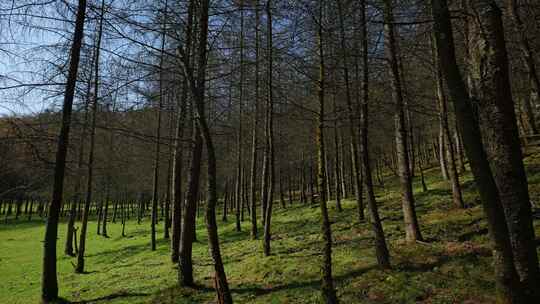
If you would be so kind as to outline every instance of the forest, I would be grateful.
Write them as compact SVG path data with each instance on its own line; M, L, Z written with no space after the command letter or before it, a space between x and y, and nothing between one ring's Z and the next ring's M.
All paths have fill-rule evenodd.
M534 0L2 0L0 8L0 304L97 303L326 303L481 303L540 304L540 1Z

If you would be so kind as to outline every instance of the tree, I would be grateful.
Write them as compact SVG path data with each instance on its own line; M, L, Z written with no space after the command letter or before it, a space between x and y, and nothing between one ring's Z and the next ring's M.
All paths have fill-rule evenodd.
M406 240L410 242L414 242L422 239L415 209L415 205L412 187L412 180L409 162L407 129L405 123L405 111L401 84L401 80L396 52L396 45L394 29L393 5L392 0L384 0L384 11L385 45L390 71L393 100L395 104L395 136L400 180L401 186L402 204L405 224Z
M87 186L81 228L79 243L79 250L77 254L77 263L75 269L76 273L84 273L84 257L86 246L86 238L88 221L89 219L90 207L92 200L94 170L94 158L96 142L96 123L99 104L98 105L99 95L99 74L100 50L102 38L105 9L105 0L102 0L95 47L94 54L95 58L93 60L94 65L93 69L94 75L94 88L92 104L92 113L90 135L90 143L87 167Z
M265 182L263 182L263 190L266 195L263 195L264 203L264 236L263 249L265 256L270 256L271 224L272 208L275 179L274 156L273 129L273 43L272 0L267 0L265 8L267 16L267 68L266 72L267 90L266 108L265 129L266 146L265 147L265 157L263 169L263 180L267 182L267 189L265 189Z
M470 24L470 42L471 52L472 78L478 89L476 99L478 106L479 121L482 128L482 134L487 154L505 213L513 250L515 265L530 302L540 301L540 291L535 287L540 285L540 272L536 250L535 235L532 220L532 213L527 180L524 165L509 77L508 60L502 17L502 12L495 1L487 0L470 2L471 11L475 17Z
M229 304L233 303L226 276L221 255L215 211L217 200L216 163L215 149L205 113L205 91L208 35L209 5L209 0L202 0L199 9L200 14L198 19L199 23L198 34L199 32L197 51L198 58L197 63L197 75L189 65L186 65L185 56L183 64L184 74L188 78L194 101L197 125L200 129L206 145L207 159L207 201L205 215L210 251L214 266L214 285L216 290L218 303ZM194 0L190 0L190 6L194 4Z
M483 145L478 123L474 115L469 94L458 67L455 53L453 33L447 1L443 0L431 0L432 13L434 20L435 47L439 64L453 103L457 121L462 131L464 146L478 189L487 219L492 244L496 283L502 300L509 303L522 303L522 291L519 285L519 279L513 263L513 257L508 229L497 186Z
M259 1L255 0L254 4L255 14L255 91L254 106L252 140L251 163L250 191L251 217L251 235L252 239L257 239L258 235L257 222L257 214L256 209L257 205L256 196L257 167L258 155L257 151L258 147L258 134L260 87L260 65L259 61L260 53L260 16Z
M459 176L456 163L455 150L452 141L452 136L450 130L448 119L447 99L444 90L442 75L436 59L435 62L435 77L437 84L437 96L439 104L439 118L441 125L442 134L443 134L441 145L446 145L442 150L447 152L447 154L449 177L452 189L453 204L458 208L464 208L464 204L459 181ZM443 159L443 155L441 154L441 159Z
M371 162L369 154L369 147L368 143L369 137L369 79L368 44L367 17L366 19L367 6L365 0L360 0L360 11L362 30L361 52L363 68L362 80L361 87L362 85L363 98L361 106L361 135L360 142L361 152L364 174L364 180L366 188L368 207L372 229L375 236L375 247L376 255L379 266L386 268L390 268L390 258L382 225L378 210L372 178L371 166Z
M69 142L69 138L71 118L74 95L77 78L82 42L84 35L84 23L86 15L86 0L79 0L78 3L75 27L70 54L69 69L64 96L64 101L62 110L62 123L59 136L58 141L54 174L54 182L52 199L49 209L49 216L47 222L45 234L42 277L41 294L42 301L45 303L52 303L58 299L58 286L56 264L56 245L59 215L63 196L63 189L66 161L67 149Z
M537 103L540 92L540 81L535 60L535 53L529 41L529 37L527 35L524 23L520 15L518 8L518 0L506 0L507 8L518 36L520 49L521 49L523 61L528 73L530 84L530 95L532 100ZM531 109L531 101L529 98L525 98L525 108L528 120L533 134L538 134L536 123L533 111Z
M321 212L322 221L321 225L323 240L323 245L322 254L323 258L322 267L322 284L321 289L324 302L330 304L338 303L333 281L332 272L332 232L327 207L326 182L325 146L324 137L325 105L325 65L323 31L323 0L318 0L319 8L317 24L317 39L319 63L319 79L317 85L318 109L316 135L317 159L317 180L319 187L319 201Z
M351 141L350 143L353 175L358 212L358 221L364 221L364 210L360 163L358 153L357 135L355 129L355 116L356 112L353 108L352 101L352 95L350 85L350 75L348 67L349 63L348 60L346 42L342 0L337 0L340 34L340 47L341 51L343 75L345 84L345 97L348 111L349 133Z

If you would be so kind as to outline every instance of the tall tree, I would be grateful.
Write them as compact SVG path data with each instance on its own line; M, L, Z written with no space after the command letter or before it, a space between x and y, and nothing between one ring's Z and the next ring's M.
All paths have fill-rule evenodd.
M77 205L80 204L83 183L84 169L85 142L87 134L88 124L88 109L90 100L92 81L93 76L89 74L87 85L85 100L83 124L81 134L79 140L79 147L76 170L77 174L75 188L74 190L76 198L71 204L70 212L66 231L65 254L71 256L75 256L75 252L73 248L75 229L75 223L77 215ZM89 63L92 68L94 63Z
M255 14L255 88L254 107L252 133L251 169L250 188L250 197L249 201L251 205L251 235L252 239L257 239L258 235L257 223L256 200L257 163L258 159L258 155L257 151L258 147L258 132L259 114L260 84L260 65L259 61L260 57L260 16L259 1L255 0L254 4Z
M177 263L179 258L179 254L182 218L182 211L183 207L182 200L182 190L183 150L182 142L184 135L184 123L186 115L188 90L186 78L183 76L182 85L181 97L179 98L176 125L176 133L174 137L172 186L171 189L172 193L171 196L173 201L172 208L172 219L171 228L172 232L171 241L171 259L173 263Z
M199 7L200 13L198 20L199 24L198 32L199 36L197 50L197 75L192 68L186 65L184 60L184 71L189 80L196 109L196 118L197 124L200 129L206 145L207 159L207 201L205 215L210 251L214 266L214 284L217 295L217 302L220 304L231 304L233 303L227 280L221 255L215 211L217 200L217 186L216 153L213 141L206 117L205 108L206 66L208 57L207 53L209 14L209 0L202 0ZM194 0L191 0L189 5L193 5Z
M523 61L528 73L530 84L530 88L531 90L530 95L533 102L538 102L540 94L540 80L537 69L535 58L536 55L529 41L524 23L519 12L518 0L506 0L508 10L519 39L519 44L522 54ZM538 133L534 114L531 108L531 101L529 98L525 98L525 107L531 129L534 135Z
M442 150L447 152L447 154L449 177L452 189L453 204L458 208L464 208L464 205L456 162L455 150L452 141L452 137L448 120L447 98L444 89L442 74L437 60L436 59L434 64L435 68L435 78L437 83L436 87L437 91L437 96L439 104L439 118L443 135L443 140L441 144L443 143L447 146ZM441 153L441 159L443 156Z
M272 8L272 0L267 0L265 8L267 16L267 72L266 79L267 83L266 118L265 134L266 140L266 161L265 165L267 169L267 179L268 183L266 192L265 203L266 207L264 215L264 236L263 249L265 256L270 256L271 224L272 208L275 179L274 156L273 127L273 44L273 31Z
M540 292L536 286L540 286L540 272L536 250L535 235L532 220L532 213L527 180L523 162L523 155L521 147L509 77L508 60L502 17L502 12L495 1L487 0L470 2L470 7L475 17L470 24L470 37L472 76L478 90L476 98L480 123L487 154L505 212L513 250L515 265L530 302L540 302Z
M323 244L322 253L323 259L321 271L322 273L322 283L321 290L324 303L333 304L337 304L338 301L334 287L332 272L332 234L330 221L327 206L326 183L325 145L324 138L325 104L325 62L324 51L323 28L323 19L324 11L323 0L318 0L319 4L317 26L317 43L319 62L319 79L317 83L318 109L316 134L317 160L317 180L319 187L319 201L321 212L322 221L321 225L323 240Z
M97 115L99 104L99 89L100 87L99 76L100 51L103 32L103 27L105 12L105 0L102 0L95 46L93 63L94 63L93 71L94 73L94 88L92 104L92 112L90 132L90 144L87 166L87 183L82 222L79 243L79 250L77 254L77 263L75 269L75 273L83 273L85 264L84 257L86 246L86 241L87 229L90 212L90 206L92 201L93 189L94 167L96 138L96 127Z
M500 300L506 303L523 303L523 292L519 283L519 278L513 262L513 256L508 229L498 189L483 145L478 123L472 108L468 90L457 64L454 46L453 32L447 0L431 0L431 4L434 23L435 47L440 67L454 106L457 121L462 131L464 147L476 182L488 223L488 227L493 250L493 257L495 272L495 277Z
M239 92L238 123L237 146L237 169L235 195L236 203L235 201L236 210L235 214L236 218L236 231L241 231L241 212L243 215L243 193L242 189L243 181L243 144L242 140L243 124L243 113L244 79L244 5L244 1L240 0L239 4L239 9L241 14L240 19L240 44L239 48L240 56L240 63L239 61L240 69Z
M164 73L163 66L165 54L164 52L166 33L166 24L168 5L168 1L165 1L165 5L162 16L163 20L162 24L162 28L159 68L159 87L158 106L156 110L156 117L157 125L155 131L155 151L154 158L153 177L152 194L151 233L151 247L152 251L156 251L156 226L158 218L159 183L160 165L161 132L162 118L164 96L165 92L164 87Z
M58 299L58 286L56 262L56 248L58 229L58 223L62 200L67 151L68 146L73 102L79 66L81 48L84 35L84 25L86 14L86 0L79 0L78 5L75 23L75 28L70 53L69 68L62 110L62 122L58 139L56 158L54 173L54 180L51 203L49 207L49 210L45 233L43 257L43 264L41 288L41 296L43 303L52 303Z
M366 0L360 0L360 11L362 30L361 54L363 71L361 84L363 97L361 107L361 120L360 124L361 130L360 144L362 161L362 167L364 171L364 181L366 189L368 208L372 229L375 236L375 250L377 259L379 266L386 268L390 268L390 257L383 228L379 214L375 195L371 169L371 163L369 151L369 78L369 68L368 47L369 49L368 36L367 9Z
M422 239L415 209L415 203L412 188L412 178L410 170L410 166L408 148L408 139L405 118L405 112L399 68L396 51L396 42L394 28L393 0L384 0L384 7L385 48L387 55L390 71L392 90L392 95L395 106L395 130L396 150L398 161L399 174L401 187L402 203L405 224L406 240L410 242L414 242Z
M340 46L342 61L342 66L345 88L345 94L348 113L350 142L350 146L354 184L355 193L358 211L358 221L364 221L365 217L364 210L361 175L361 168L358 153L358 149L357 136L355 128L355 116L356 112L353 107L352 100L351 85L349 67L349 62L347 52L343 6L342 0L337 0L340 35Z

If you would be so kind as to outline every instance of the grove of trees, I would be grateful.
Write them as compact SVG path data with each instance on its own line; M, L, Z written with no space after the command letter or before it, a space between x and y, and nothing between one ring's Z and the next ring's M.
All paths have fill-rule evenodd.
M392 261L374 188L384 186L385 175L399 177L405 245L425 242L412 182L420 179L425 192L424 171L435 166L451 190L453 209L468 209L460 177L471 170L488 226L497 296L501 303L540 303L540 273L532 207L522 150L539 137L537 122L540 104L540 2L529 0L296 0L69 0L61 1L19 0L0 2L0 215L46 217L41 288L42 303L57 302L63 279L57 275L57 261L61 254L74 257L74 272L85 273L85 252L89 221L98 221L97 234L107 238L110 223L122 224L122 237L129 233L128 219L149 220L151 232L147 250L157 250L160 238L170 241L170 261L178 267L178 285L196 287L193 247L198 213L205 219L217 303L233 303L218 232L220 222L234 221L236 231L249 230L252 242L262 242L261 256L272 256L274 211L294 204L315 205L320 212L319 254L313 260L320 265L320 287L322 303L339 303L333 275L333 237L331 212L341 212L344 199L354 199L358 222L368 222L378 268L391 269ZM57 244L59 225L68 225L64 244ZM158 235L158 225L163 225L163 235Z

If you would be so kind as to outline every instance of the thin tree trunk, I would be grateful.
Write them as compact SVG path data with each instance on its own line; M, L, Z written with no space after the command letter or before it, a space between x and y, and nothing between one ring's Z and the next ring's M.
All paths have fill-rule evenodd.
M70 52L70 57L69 68L62 110L62 122L58 142L54 174L54 181L52 193L52 198L46 226L43 253L43 263L41 287L41 298L44 303L52 303L58 299L58 286L56 261L56 244L57 240L59 215L62 199L67 150L69 141L70 128L72 108L80 58L80 54L82 42L84 35L84 23L86 12L86 0L79 0L78 5L72 44Z
M193 140L192 157L190 168L187 193L181 231L179 255L179 283L183 286L194 286L192 256L192 249L195 233L195 226L198 196L200 180L201 162L203 145L203 141L200 132L200 128L194 123L192 139Z
M93 189L93 168L95 148L96 124L99 94L99 72L100 50L103 30L103 26L105 10L105 1L101 0L101 8L97 38L94 55L94 92L92 106L92 115L90 141L90 148L88 162L88 166L87 187L83 213L79 243L79 248L77 256L77 263L75 269L76 273L84 273L84 257L86 246L86 240L87 228Z
M332 272L332 236L331 227L327 207L326 184L326 174L324 132L325 106L325 69L323 37L323 0L319 0L319 7L318 30L317 36L318 40L319 70L319 79L317 88L318 94L318 111L316 137L318 172L317 180L319 187L319 193L320 197L319 202L321 211L322 219L321 227L323 240L322 257L323 255L321 268L322 276L321 288L323 301L328 304L337 304L338 302L334 286Z
M159 182L160 166L161 131L163 99L165 93L163 76L164 72L163 70L165 41L165 37L166 26L164 21L162 27L161 48L159 67L159 93L157 115L157 126L155 132L155 138L156 142L155 144L154 167L153 171L152 202L151 227L151 250L156 251L156 226L158 219ZM163 15L165 21L168 8L168 2L165 0L164 17Z
M197 121L203 135L206 146L208 162L207 168L208 172L207 176L208 180L208 194L206 208L206 223L210 250L214 265L215 276L214 279L214 285L216 289L218 304L232 304L233 302L229 288L221 256L215 212L215 207L217 203L216 164L215 151L210 131L205 116L205 108L204 103L207 54L208 30L209 8L209 0L202 0L200 4L199 33L198 59L197 79L192 78L192 88L197 110Z
M442 120L439 120L439 126L438 147L438 156L441 172L442 177L445 181L449 179L448 168L447 155L446 151L447 143L446 145L447 140L445 137L445 133L443 124Z
M75 231L75 227L74 227L77 215L77 206L79 201L80 201L82 184L84 173L83 169L85 140L87 135L88 115L88 107L90 102L89 100L91 92L91 81L92 77L90 75L87 87L86 94L86 98L84 108L84 118L81 136L79 140L79 151L76 171L78 176L76 178L75 190L74 191L76 198L71 204L69 219L68 220L67 231L64 254L71 256L75 256L75 253L73 249L73 235ZM90 66L93 66L92 62Z
M256 208L257 208L256 199L257 164L258 158L257 148L258 144L258 135L259 113L259 101L260 95L259 96L260 77L259 75L260 71L259 56L260 58L260 32L259 34L260 18L259 1L256 0L254 5L255 7L255 70L255 94L254 105L252 142L251 165L250 190L250 197L249 201L251 205L251 239L258 239L257 215Z
M530 44L525 27L518 10L518 0L507 0L507 7L515 28L517 32L523 60L528 73L530 84L531 93L530 94L531 99L537 99L540 93L540 80L537 69L535 59L536 54ZM531 106L530 99L525 97L525 112L533 134L538 134L534 113Z
M334 185L336 201L336 206L338 211L342 213L343 209L341 203L341 191L340 187L341 183L340 172L340 163L339 142L338 119L336 116L333 127L334 132L333 136L334 142L333 141L335 153L334 158L334 170L335 176L334 181ZM335 94L333 94L333 109L336 114L338 111Z
M390 268L390 257L381 221L379 214L373 185L369 151L368 137L369 127L369 81L368 48L368 37L366 13L367 13L366 0L360 0L361 9L362 39L362 52L363 72L362 83L363 101L361 107L361 141L360 143L364 174L364 181L366 188L368 205L368 209L370 216L371 225L375 238L375 249L378 265L383 268Z
M273 196L275 180L274 157L273 130L273 86L272 82L273 76L273 37L272 28L273 26L271 6L272 4L271 0L267 0L266 6L267 22L267 73L267 120L266 125L267 141L268 157L267 161L268 173L268 188L266 198L266 208L264 216L265 220L264 227L264 239L263 246L264 256L270 256L271 225L271 221L273 200Z
M345 84L345 90L346 100L349 116L348 114L349 122L349 130L351 151L352 171L353 183L357 204L358 220L361 222L365 220L363 199L362 194L361 170L358 153L357 134L356 136L354 116L357 112L353 110L350 82L350 78L348 66L349 64L346 51L347 49L346 44L345 29L343 15L342 0L337 1L340 31L340 46L342 53L341 55L342 59L342 66Z
M396 45L393 22L394 22L392 0L385 0L385 46L391 72L391 77L392 93L395 106L395 121L396 143L396 149L398 160L399 173L401 186L402 204L404 216L406 239L409 242L414 242L422 239L416 214L415 207L415 203L412 188L412 181L409 164L408 143L407 132L405 124L405 119L403 98L396 52Z
M174 141L173 162L172 187L172 195L173 200L172 211L172 220L171 227L172 231L171 244L171 260L173 263L177 263L179 259L180 238L182 229L181 224L183 206L182 199L182 181L183 159L183 149L182 142L184 135L184 123L186 115L187 99L188 90L187 83L184 77L182 88L181 98L178 105L178 115L176 123L176 133Z
M437 82L437 92L439 107L440 122L447 153L448 167L450 183L452 188L453 205L458 208L463 208L465 207L462 196L461 187L459 181L459 175L457 170L456 159L448 119L448 115L446 95L444 91L443 80L441 72L436 60L435 63L435 78Z

